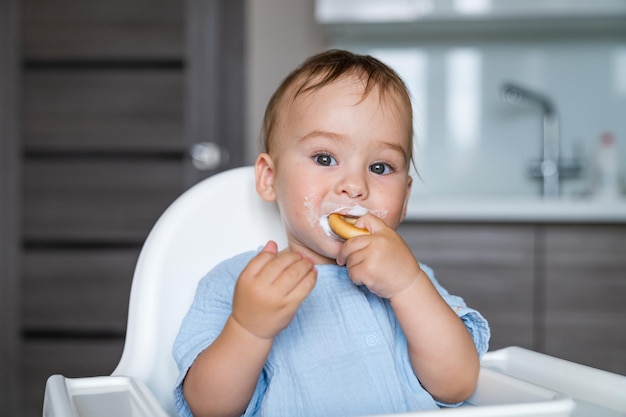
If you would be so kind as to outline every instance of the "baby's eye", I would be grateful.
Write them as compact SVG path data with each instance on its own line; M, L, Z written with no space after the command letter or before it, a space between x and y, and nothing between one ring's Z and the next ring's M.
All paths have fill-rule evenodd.
M315 155L314 159L317 164L324 166L332 166L337 165L337 163L333 157L329 155L325 154Z
M383 163L376 163L370 166L370 171L376 174L383 175L384 175L388 174L392 172L392 168L388 165Z

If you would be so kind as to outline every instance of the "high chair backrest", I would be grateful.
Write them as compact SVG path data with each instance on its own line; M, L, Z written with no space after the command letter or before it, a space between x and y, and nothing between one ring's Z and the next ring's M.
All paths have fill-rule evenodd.
M198 281L218 262L245 251L256 249L271 239L277 241L280 249L286 246L284 229L275 205L261 200L255 191L254 172L252 166L230 170L213 176L197 184L181 195L161 216L149 234L141 251L134 274L130 298L127 331L122 357L113 375L133 376L146 383L170 415L175 415L172 391L178 371L172 356L172 345L181 322L191 304Z

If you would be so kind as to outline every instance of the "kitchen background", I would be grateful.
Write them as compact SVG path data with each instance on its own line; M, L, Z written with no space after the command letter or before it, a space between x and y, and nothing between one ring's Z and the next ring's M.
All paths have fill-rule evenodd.
M539 103L526 102L512 104L503 99L504 84L513 83L543 95L552 103L560 123L561 157L566 161L578 163L581 170L563 181L562 195L577 198L593 192L592 174L594 158L602 136L607 133L616 139L615 151L621 164L626 160L626 105L626 45L624 41L625 3L612 1L592 2L518 2L485 0L427 1L393 1L389 2L329 1L319 0L317 12L326 46L341 47L374 55L389 63L400 72L412 91L415 105L416 151L418 168L423 182L416 187L413 194L418 200L425 196L535 196L541 192L541 182L527 175L529 163L541 158L543 150L542 126L544 114ZM255 130L264 104L262 99L258 108L252 108L249 126Z
M0 0L0 232L0 329L5 336L0 353L0 415L40 416L45 379L54 372L72 376L110 374L121 354L132 270L142 243L153 222L174 198L195 182L222 169L252 163L258 149L258 134L266 101L283 77L307 56L332 46L374 54L394 66L405 78L415 98L417 165L422 180L416 182L408 219L401 231L419 259L434 267L442 283L485 313L493 328L492 348L519 345L615 372L626 374L626 255L626 205L621 197L601 199L593 195L592 178L596 148L605 132L614 137L618 166L626 163L626 2L617 0L589 1L420 0L408 1L220 0L83 2L79 0ZM528 177L529 162L542 158L543 110L534 103L506 103L501 92L504 82L513 82L551 99L560 122L561 156L577 168L577 177L562 180L564 200L542 201L540 180Z

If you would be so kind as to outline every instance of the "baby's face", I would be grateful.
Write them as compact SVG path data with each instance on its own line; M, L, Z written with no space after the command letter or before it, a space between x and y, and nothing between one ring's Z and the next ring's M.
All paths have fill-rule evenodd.
M363 82L350 78L339 80L319 90L302 94L291 104L286 104L270 155L275 165L274 183L277 202L286 225L290 248L301 252L321 263L334 262L342 243L329 232L327 217L330 212L338 212L358 216L371 212L382 219L387 225L395 229L403 219L410 191L411 182L408 172L410 148L410 122L398 112L395 103L388 103L392 96L388 96L381 102L376 89L363 99Z

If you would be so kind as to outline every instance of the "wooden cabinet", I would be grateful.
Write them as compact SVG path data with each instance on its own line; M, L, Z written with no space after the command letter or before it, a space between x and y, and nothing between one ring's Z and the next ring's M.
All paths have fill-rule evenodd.
M545 353L626 375L626 225L550 225L545 227L544 235L545 243Z
M492 333L490 348L495 349L512 345L536 349L534 326L537 319L534 307L535 282L534 267L534 242L533 229L522 226L479 224L431 224L405 223L399 228L401 233L419 261L433 268L440 283L450 292L463 298L468 305L478 310L489 321Z
M479 310L490 323L492 334L491 349L512 345L522 346L576 362L626 375L626 252L626 225L522 224L480 224L407 222L400 227L400 231L418 259L434 268L438 280L451 292L463 297L469 305Z

